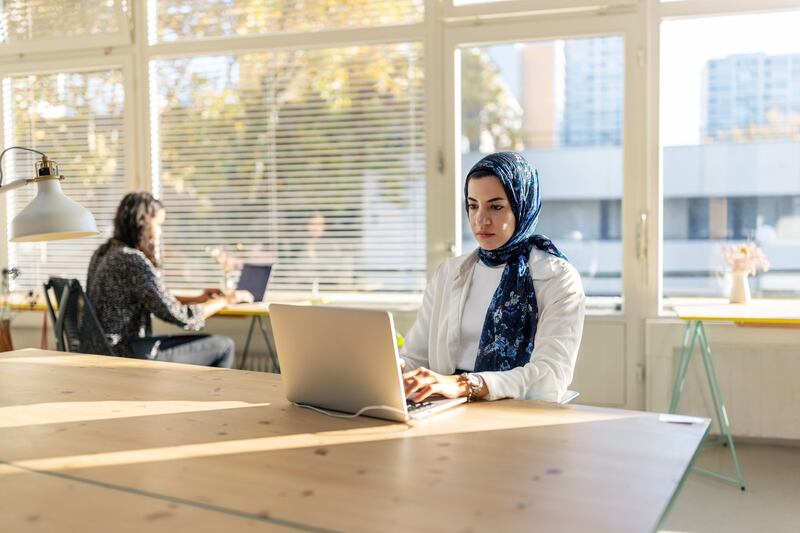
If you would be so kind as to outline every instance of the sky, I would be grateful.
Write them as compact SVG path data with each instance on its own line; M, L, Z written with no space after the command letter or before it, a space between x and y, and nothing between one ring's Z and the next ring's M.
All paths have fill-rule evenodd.
M723 58L734 54L763 53L768 55L789 54L800 54L800 11L793 12L701 18L697 19L666 21L662 23L661 32L660 84L661 88L661 142L665 146L698 144L701 126L701 104L702 70L708 60Z

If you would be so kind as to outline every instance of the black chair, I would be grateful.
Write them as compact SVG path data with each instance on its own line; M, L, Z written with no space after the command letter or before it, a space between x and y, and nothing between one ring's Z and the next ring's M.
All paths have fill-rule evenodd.
M106 355L117 355L107 338L89 300L83 290L80 283L77 279L71 279L52 277L44 285L45 299L53 325L57 350L67 352L77 352ZM50 290L55 297L56 301L52 302Z

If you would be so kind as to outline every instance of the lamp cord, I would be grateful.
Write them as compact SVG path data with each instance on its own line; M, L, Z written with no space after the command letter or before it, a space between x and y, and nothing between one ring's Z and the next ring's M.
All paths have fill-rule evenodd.
M25 147L19 146L11 146L0 152L0 188L3 184L3 170L2 161L4 156L7 151L14 149L18 149L23 150L41 155L43 158L47 158L46 154L40 151L33 149Z

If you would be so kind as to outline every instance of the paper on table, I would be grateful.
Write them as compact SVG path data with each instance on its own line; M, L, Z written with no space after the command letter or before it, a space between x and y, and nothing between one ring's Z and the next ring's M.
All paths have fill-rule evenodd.
M703 418L693 417L691 416L672 414L663 413L659 415L659 421L664 422L670 423L689 424L694 424L701 423L705 420Z

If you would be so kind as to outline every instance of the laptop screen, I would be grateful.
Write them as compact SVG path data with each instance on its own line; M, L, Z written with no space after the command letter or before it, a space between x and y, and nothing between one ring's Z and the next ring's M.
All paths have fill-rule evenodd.
M247 290L252 293L256 302L263 301L267 288L268 282L272 268L272 264L250 264L246 263L243 266L237 288L239 290Z

